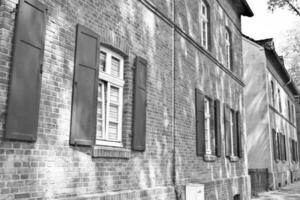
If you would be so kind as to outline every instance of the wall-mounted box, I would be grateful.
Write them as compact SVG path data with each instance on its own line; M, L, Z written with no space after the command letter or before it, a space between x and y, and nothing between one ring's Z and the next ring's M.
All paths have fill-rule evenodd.
M186 185L186 200L205 200L204 185L205 184L190 184Z

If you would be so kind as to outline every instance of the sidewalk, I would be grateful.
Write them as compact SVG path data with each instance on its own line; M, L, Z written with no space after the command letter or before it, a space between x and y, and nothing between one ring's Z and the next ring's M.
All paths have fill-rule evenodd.
M292 184L282 188L279 190L267 192L261 193L260 192L259 197L253 198L251 199L254 200L300 200L300 181L299 181Z

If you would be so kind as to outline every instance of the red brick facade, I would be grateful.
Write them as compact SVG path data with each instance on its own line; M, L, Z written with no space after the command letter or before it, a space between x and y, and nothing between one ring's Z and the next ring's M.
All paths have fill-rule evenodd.
M191 0L180 1L112 0L95 1L87 0L60 1L56 0L41 0L48 8L47 13L40 106L38 123L37 142L30 142L15 141L4 139L7 110L8 92L10 84L15 18L18 0L2 0L0 5L0 120L1 134L0 143L0 199L115 199L150 199L161 200L185 199L185 185L192 183L205 184L205 199L216 200L228 200L238 193L245 200L250 198L249 178L247 174L246 150L241 158L234 161L225 156L225 143L221 147L222 155L211 163L196 155L195 87L199 89L206 95L221 102L221 137L224 141L224 105L239 111L244 120L243 92L242 43L240 25L243 12L226 0L207 1L210 9L210 46L208 51L200 46L199 2ZM124 77L122 131L122 140L123 148L96 146L91 147L73 146L69 145L74 65L76 27L78 23L87 27L99 35L101 44L124 55ZM132 142L133 113L134 61L136 56L141 56L148 61L147 72L146 147L145 153L131 150ZM225 54L224 33L226 27L232 34L232 58L233 72L225 67ZM242 146L245 146L245 128L242 128Z

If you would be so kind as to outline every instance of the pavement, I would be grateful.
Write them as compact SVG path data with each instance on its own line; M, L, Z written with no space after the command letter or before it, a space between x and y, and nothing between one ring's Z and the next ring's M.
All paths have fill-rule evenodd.
M257 196L259 197L252 198L252 200L300 200L300 181L294 183L284 187L278 190L261 193Z

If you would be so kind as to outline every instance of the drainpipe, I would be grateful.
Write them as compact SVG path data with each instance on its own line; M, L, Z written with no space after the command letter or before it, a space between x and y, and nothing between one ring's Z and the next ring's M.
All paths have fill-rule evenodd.
M172 183L174 187L176 198L177 200L176 183L176 156L175 143L176 139L175 130L175 0L173 0L172 11L173 16L172 17L173 24L172 25Z
M290 77L288 82L284 84L284 88L285 87L292 82L292 79Z

